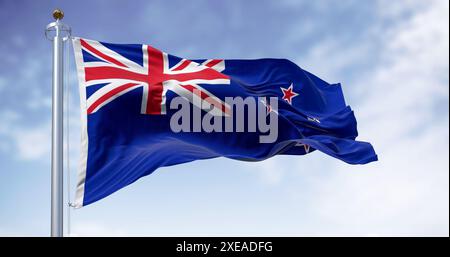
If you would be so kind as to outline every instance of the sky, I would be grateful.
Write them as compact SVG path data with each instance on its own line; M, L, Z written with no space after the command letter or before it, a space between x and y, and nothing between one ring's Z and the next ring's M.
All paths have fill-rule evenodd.
M222 158L199 161L163 168L104 199L91 205L67 213L65 231L72 236L449 236L449 3L445 0L389 0L247 1L134 1L26 1L0 0L0 154L0 236L48 236L50 232L51 54L51 42L44 37L45 26L52 21L51 11L58 6L65 12L64 22L72 27L73 35L113 43L145 43L175 55L187 58L287 58L330 83L341 82L347 102L354 109L358 122L359 140L372 142L380 161L361 166L351 166L317 151L305 156L278 156L261 162L251 163ZM67 172L70 176L69 198L73 199L79 157L80 131L79 95L72 50L68 47L67 102Z

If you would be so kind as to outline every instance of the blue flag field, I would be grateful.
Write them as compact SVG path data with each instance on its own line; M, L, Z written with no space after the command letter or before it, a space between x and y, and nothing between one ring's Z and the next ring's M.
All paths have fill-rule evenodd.
M220 59L206 59L190 60L171 55L147 45L137 44L114 44L74 37L73 42L79 83L82 117L81 167L79 173L75 204L77 208L88 205L105 197L162 167L198 160L222 157L245 161L261 161L276 155L304 155L316 150L350 164L365 164L377 160L377 156L371 144L355 140L358 135L357 124L353 111L345 102L340 84L330 84L285 59L226 60Z

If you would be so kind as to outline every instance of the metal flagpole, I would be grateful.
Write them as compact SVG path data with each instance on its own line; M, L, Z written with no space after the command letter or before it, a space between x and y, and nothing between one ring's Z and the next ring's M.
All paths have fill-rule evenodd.
M63 80L63 57L64 42L70 38L71 30L68 26L62 23L61 20L65 15L61 10L57 9L52 13L55 21L47 25L45 32L46 38L53 42L53 55L52 100L52 138L51 183L51 237L63 237L63 208L64 204L63 189Z

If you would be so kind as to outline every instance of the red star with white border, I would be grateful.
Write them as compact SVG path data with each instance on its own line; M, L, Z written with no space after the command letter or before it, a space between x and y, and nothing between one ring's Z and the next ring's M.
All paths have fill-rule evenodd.
M294 92L293 89L293 83L291 83L289 87L287 89L282 87L280 87L281 90L283 94L282 99L289 103L291 106L292 104L292 99L297 96L298 96L298 93Z

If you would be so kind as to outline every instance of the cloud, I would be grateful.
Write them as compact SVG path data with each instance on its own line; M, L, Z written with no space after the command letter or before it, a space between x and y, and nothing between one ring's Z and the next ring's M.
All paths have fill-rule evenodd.
M387 13L384 0L378 4L378 23L368 29L360 41L351 44L341 39L326 39L317 43L302 60L310 70L332 80L345 76L350 83L344 84L345 95L351 99L349 103L355 110L359 125L360 139L372 142L379 156L379 162L363 166L351 166L330 160L318 165L313 161L313 167L307 167L311 171L323 171L315 174L293 171L292 167L301 167L312 161L296 160L288 163L282 158L271 159L267 167L273 173L263 172L261 178L278 183L290 192L295 202L301 205L305 222L298 226L301 234L340 235L434 235L449 236L449 157L449 121L448 114L449 92L448 61L449 50L448 18L448 1L427 1L426 5L418 1L402 2ZM297 173L305 183L301 186L288 184L287 179L293 178L293 173ZM385 26L385 19L393 19L390 27ZM275 179L270 179L267 174L279 173ZM362 68L355 66L364 62L369 65ZM349 77L348 72L354 72Z
M23 61L20 69L8 71L4 69L0 71L0 92L4 93L0 105L0 150L1 154L12 160L27 161L46 161L50 160L51 138L51 55L42 55L43 48L48 54L51 48L45 46L48 42L33 45L33 48L24 48L24 38L19 35L14 35L5 44L27 56ZM66 82L70 91L69 100L69 117L71 153L75 153L79 148L79 132L75 130L79 128L79 113L77 85L77 79L71 54L69 55L68 70ZM78 157L77 153L69 156L74 162Z
M23 160L37 160L42 158L49 159L51 136L51 128L48 124L43 126L27 129L22 129L14 131L13 134L18 152L19 158ZM47 123L50 124L50 121Z
M0 77L0 93L3 87L4 88L6 85L6 79L2 77Z
M200 24L195 28L183 32L191 44L172 43L179 20L175 19L161 30L156 23L153 29L135 29L142 39L150 37L154 43L183 52L200 42L192 39L198 35L217 35L206 39L200 37L205 46L191 55L218 53L250 55L253 47L258 54L271 49L286 48L282 52L289 56L302 50L307 53L293 58L308 70L331 82L343 81L347 101L355 109L359 124L360 138L373 143L380 157L379 162L364 166L349 166L317 152L301 157L280 156L258 163L243 163L239 168L252 170L262 184L274 190L257 191L253 199L264 199L264 203L249 205L247 195L234 199L237 207L227 205L227 215L210 215L222 217L225 222L220 223L208 216L208 206L199 206L198 212L205 213L198 221L188 215L185 219L173 218L199 225L163 227L158 231L183 232L187 234L193 231L213 231L219 235L224 232L273 234L332 235L448 235L449 198L448 117L448 1L394 1L383 0L369 4L358 1L332 2L315 0L311 7L309 2L288 1L288 8L279 8L278 18L287 22L272 32L269 19L263 32L245 27L254 24L247 20L234 20L226 45L221 28L229 17L221 18L209 9L213 27ZM49 55L41 55L51 50L48 45L36 45L28 51L10 51L12 45L20 46L22 39L13 37L10 45L0 45L0 51L5 53L5 69L0 69L0 91L5 96L0 103L0 152L7 157L31 162L49 161L50 145L50 125L49 112L51 76ZM138 231L146 233L159 230L143 226L139 218L129 221L133 231L114 230L115 222L123 216L115 213L109 222L73 222L72 235L124 235ZM71 158L76 166L79 143L79 119L78 106L71 106ZM250 47L236 46L262 34L270 46L255 41ZM90 30L91 34L101 38L101 34L123 39L122 33ZM99 205L88 219L102 216L104 210ZM357 24L358 19L346 19L363 13L365 24ZM10 70L11 65L22 60L22 69ZM161 223L173 224L173 220L161 214ZM153 10L165 10L159 6L151 6L151 14L159 14ZM216 39L223 44L207 47ZM105 15L113 15L113 10L106 10ZM255 8L257 14L268 10ZM260 16L255 15L250 18L256 22ZM155 212L153 206L144 215ZM244 213L240 203L247 204ZM185 210L195 213L190 205ZM162 208L160 213L172 211ZM11 233L0 229L0 234ZM284 219L272 219L282 215ZM145 20L152 16L146 13Z
M21 116L19 113L9 110L0 112L0 121L2 125L0 127L0 138L2 138L0 146L0 151L7 155L14 152L14 156L20 160L37 160L49 156L51 139L50 136L51 130L50 125L50 121L41 125L31 127L24 126L21 122Z
M8 153L9 150L11 146L11 139L12 139L10 135L11 130L11 124L17 121L20 117L18 113L8 110L4 111L0 111L0 153Z
M396 2L392 10L386 11L387 2L381 1L375 5L376 20L354 41L342 38L325 38L315 43L305 56L298 57L296 62L308 65L307 69L333 82L345 79L344 88L348 102L355 109L359 124L360 138L372 142L380 157L379 162L363 166L350 166L317 152L297 158L280 156L258 163L242 163L241 168L250 170L256 175L264 186L271 187L287 199L279 199L279 203L271 203L288 209L276 228L271 228L269 224L253 232L269 235L271 231L280 234L317 235L448 235L449 198L448 121L448 3L441 1L428 2L425 6L420 1ZM88 225L73 225L82 235L123 234L108 229L106 225ZM217 225L217 234L228 230ZM243 223L242 228L233 231L244 231L249 226ZM270 217L270 207L260 212L267 211ZM347 2L347 7L357 2ZM327 9L322 4L318 9Z
M51 121L47 117L44 121L31 125L24 122L24 118L20 113L9 110L0 111L0 152L12 159L23 161L41 161L46 162L50 160L51 140ZM78 107L72 106L70 110L68 125L64 127L64 146L66 150L67 131L67 127L70 126L69 135L69 141L70 157L71 166L77 163L78 159L80 134L79 114ZM63 123L67 123L66 117Z
M254 173L255 173L262 183L266 185L271 186L279 185L283 183L283 179L285 176L285 170L281 169L278 169L279 162L276 158L272 158L261 162L257 162L252 164L248 164L249 170Z
M313 201L308 202L305 208L310 210L309 214L325 226L309 227L310 231L318 234L359 235L377 234L382 235L448 235L448 158L448 149L439 149L440 153L436 153L435 148L442 141L448 140L448 126L443 125L439 128L435 128L433 132L417 138L411 138L400 141L401 147L392 147L388 150L382 151L380 161L363 169L359 167L349 167L340 163L328 176L322 177L319 183L312 184L307 192Z

